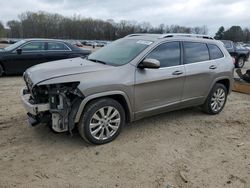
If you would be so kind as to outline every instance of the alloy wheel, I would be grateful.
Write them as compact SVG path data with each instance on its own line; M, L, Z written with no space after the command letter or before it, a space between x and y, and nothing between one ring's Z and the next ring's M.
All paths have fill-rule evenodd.
M105 140L113 136L117 131L121 123L121 117L119 112L115 107L111 106L107 106L102 108L101 108L95 112L90 121L90 132L93 137L98 140Z
M222 88L218 88L214 93L211 99L211 108L214 112L218 112L219 111L223 108L226 98L226 93Z

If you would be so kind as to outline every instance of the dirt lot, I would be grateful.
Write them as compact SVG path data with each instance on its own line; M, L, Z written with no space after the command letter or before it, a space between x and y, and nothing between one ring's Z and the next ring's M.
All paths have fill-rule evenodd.
M217 187L246 188L250 187L250 95L235 93L230 94L225 110L219 115L211 116L204 114L197 108L192 108L160 115L142 120L125 127L122 133L116 140L109 144L100 146L91 146L86 144L76 132L72 137L67 134L54 134L44 124L33 128L27 126L25 112L20 103L19 90L24 84L21 77L5 77L0 79L0 187L121 187L196 187Z

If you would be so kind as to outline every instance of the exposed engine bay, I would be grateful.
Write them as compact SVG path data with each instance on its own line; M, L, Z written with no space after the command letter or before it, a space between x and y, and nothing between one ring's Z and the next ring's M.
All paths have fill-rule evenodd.
M35 115L31 113L28 113L30 125L34 126L39 123L45 123L49 124L54 131L59 132L63 132L67 131L71 132L75 125L74 120L78 109L80 104L84 97L77 87L79 82L64 83L48 85L41 85L32 87L30 83L25 79L27 87L27 89L23 92L30 95L29 99L29 103L35 105L44 104L48 104L49 109L42 109L45 111L38 111Z

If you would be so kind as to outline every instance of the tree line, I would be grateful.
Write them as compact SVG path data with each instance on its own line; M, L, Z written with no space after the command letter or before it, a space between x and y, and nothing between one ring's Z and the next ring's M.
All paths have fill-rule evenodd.
M208 30L207 26L190 27L174 25L161 24L157 26L153 26L148 22L138 23L134 21L128 21L124 20L117 22L111 19L107 20L84 18L80 16L66 17L59 14L49 13L41 11L37 12L26 12L19 15L17 20L10 20L6 24L8 28L4 28L3 24L0 21L0 37L15 38L48 38L69 39L104 40L114 40L125 36L132 33L184 33L207 34ZM243 29L239 26L233 26L226 30L222 25L215 35L215 39L225 39L237 42L241 41L246 42L250 41L250 32L248 28Z
M250 32L248 28L244 28L243 30L240 26L233 26L226 30L225 29L222 25L218 30L216 34L215 33L215 38L219 40L231 40L235 42L249 42L250 40Z
M49 38L72 39L80 39L103 40L114 40L125 36L132 33L188 33L207 34L208 30L206 26L196 27L188 27L176 25L170 25L161 24L157 27L153 27L149 22L138 23L133 21L128 21L124 20L117 22L111 19L107 20L94 19L90 18L83 18L80 16L66 17L59 14L48 13L46 12L40 11L38 12L27 12L23 13L18 16L19 20L11 20L7 22L7 27L8 27L2 35L3 35L9 38L32 38L36 37L41 38ZM1 23L0 25L0 33L1 31Z

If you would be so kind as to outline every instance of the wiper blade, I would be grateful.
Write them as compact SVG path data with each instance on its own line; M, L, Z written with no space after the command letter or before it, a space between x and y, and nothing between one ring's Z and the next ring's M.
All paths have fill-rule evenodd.
M106 62L99 60L95 59L91 59L87 58L87 60L89 60L93 62L104 64L106 64Z

